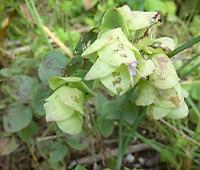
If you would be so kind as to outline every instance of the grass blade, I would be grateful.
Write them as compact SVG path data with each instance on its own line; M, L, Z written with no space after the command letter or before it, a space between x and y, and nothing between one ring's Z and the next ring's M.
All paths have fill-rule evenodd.
M177 48L173 51L168 54L169 57L171 57L189 48L200 41L200 35L194 38L182 45Z
M197 59L200 55L200 53L197 54L193 56L182 65L181 67L177 69L177 72L179 72L185 67L190 64L193 60Z

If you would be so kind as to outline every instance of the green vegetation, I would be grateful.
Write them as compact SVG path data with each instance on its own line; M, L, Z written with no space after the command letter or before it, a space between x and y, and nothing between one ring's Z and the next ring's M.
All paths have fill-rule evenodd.
M198 170L200 166L200 32L200 2L187 0L180 1L166 0L74 0L3 0L0 6L0 78L1 82L0 87L1 130L0 135L0 169L7 170L42 169L109 170L137 170L141 169L170 170Z

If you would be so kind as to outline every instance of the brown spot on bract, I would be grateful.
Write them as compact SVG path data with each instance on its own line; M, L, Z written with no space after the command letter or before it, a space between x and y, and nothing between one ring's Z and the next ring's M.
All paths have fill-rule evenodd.
M177 107L181 107L180 106L181 101L178 96L174 97L172 97L171 96L170 101L176 105Z

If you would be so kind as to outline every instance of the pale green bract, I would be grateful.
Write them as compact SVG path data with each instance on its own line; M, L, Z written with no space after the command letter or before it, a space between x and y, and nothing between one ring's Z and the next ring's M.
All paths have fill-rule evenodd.
M99 79L101 82L108 90L116 95L121 95L125 93L129 88L134 86L138 82L141 77L146 77L152 73L155 68L154 63L150 60L144 60L137 49L132 45L126 37L121 28L116 28L105 32L100 35L95 42L90 45L82 54L83 57L90 58L94 56L90 54L96 53L97 57L98 57L96 61L93 65L88 72L85 77L86 80L90 80Z
M172 63L168 57L167 55L163 54L157 54L152 57L153 62L154 61L156 68L154 72L149 76L149 82L154 86L157 88L162 89L166 89L174 87L179 81L181 79L179 79L175 69Z
M180 81L173 64L166 53L175 50L175 43L173 39L168 37L153 38L151 30L151 27L156 26L160 18L160 14L157 12L145 12L133 11L126 5L119 8L107 10L103 17L99 32L96 40L88 46L86 48L81 55L85 60L90 60L93 64L83 79L79 77L54 77L49 80L49 85L54 92L52 95L47 98L44 106L46 113L46 118L47 122L55 122L62 131L72 135L80 133L82 128L84 112L83 110L84 100L93 95L93 93L87 86L85 81L94 80L99 80L104 87L108 90L109 94L114 95L123 95L137 84L138 84L138 96L136 100L136 105L144 107L147 106L147 115L151 118L156 120L165 117L173 119L180 119L186 117L188 114L188 108L184 100L184 99L188 94L181 86L179 81Z
M160 14L157 12L149 12L135 11L131 11L131 9L126 5L123 6L117 9L123 17L127 25L129 30L133 30L134 31L150 27L151 26L158 22L158 21L160 18Z
M53 93L53 94L46 99L46 103L44 104L44 108L46 112L46 121L49 122L56 122L56 123L61 130L66 133L74 135L80 133L80 132L82 128L83 121L83 117L84 113L83 114L84 97L83 93L79 89L70 87L64 85L60 87ZM62 84L61 80L69 82L79 82L80 80L79 78L73 77L62 78L57 77L50 81L51 82L51 86L56 87L56 85L58 85ZM53 82L54 79L54 84Z
M187 97L187 92L183 89L179 83L174 86L174 87L167 89L159 89L155 87L152 86L149 82L145 81L143 81L143 82L139 84L139 94L136 100L136 105L141 106L148 106L147 113L150 118L155 119L160 119L166 116L167 117L174 119L178 119L186 117L188 114L188 108L184 100L184 97Z

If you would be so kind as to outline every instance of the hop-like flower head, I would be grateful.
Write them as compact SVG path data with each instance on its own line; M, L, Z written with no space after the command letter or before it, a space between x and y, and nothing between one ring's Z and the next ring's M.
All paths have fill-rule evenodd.
M135 85L141 77L145 77L151 73L154 68L153 62L147 61L142 58L138 50L131 44L122 31L121 28L117 28L108 31L100 35L97 40L83 52L82 56L89 58L94 57L95 52L97 56L97 60L86 75L84 79L89 80L99 79L106 88L115 94L123 95L129 88L131 86ZM148 69L150 63L153 67L148 70ZM140 73L141 69L143 71Z

